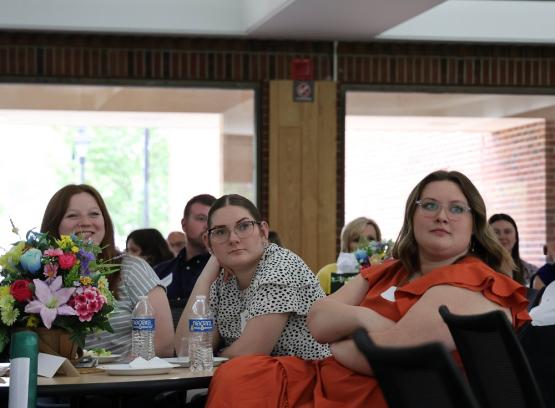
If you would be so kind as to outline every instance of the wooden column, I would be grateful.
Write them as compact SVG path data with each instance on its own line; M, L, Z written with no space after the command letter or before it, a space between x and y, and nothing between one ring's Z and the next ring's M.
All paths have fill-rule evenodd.
M301 256L315 273L323 266L336 260L336 207L337 203L336 180L336 146L337 140L336 117L336 83L332 81L315 81L314 102L293 102L293 81L271 81L270 86L269 182L269 218L270 228L278 231L284 246Z

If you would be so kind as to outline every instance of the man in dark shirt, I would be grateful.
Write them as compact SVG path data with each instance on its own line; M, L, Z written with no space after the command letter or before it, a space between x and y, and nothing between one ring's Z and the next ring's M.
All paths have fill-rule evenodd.
M178 321L182 310L186 304L198 277L210 257L203 240L203 235L207 228L207 217L210 207L215 200L214 196L207 194L202 194L191 198L187 203L184 210L184 215L181 221L182 228L187 237L187 244L174 259L156 265L154 269L166 288L175 326Z

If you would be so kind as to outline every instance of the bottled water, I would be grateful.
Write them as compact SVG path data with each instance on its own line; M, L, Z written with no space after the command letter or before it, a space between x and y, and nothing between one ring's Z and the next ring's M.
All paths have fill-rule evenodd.
M189 320L189 330L190 334L189 341L189 345L190 371L201 371L212 370L213 366L212 332L214 327L213 318L209 310L206 300L206 296L202 295L197 295L194 303L192 307L192 313Z
M155 321L153 308L149 301L147 296L141 296L132 313L132 357L141 357L146 360L150 360L155 356L154 343Z

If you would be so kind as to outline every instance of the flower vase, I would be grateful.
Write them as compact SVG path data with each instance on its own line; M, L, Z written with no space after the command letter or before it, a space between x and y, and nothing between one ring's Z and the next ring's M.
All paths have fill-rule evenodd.
M82 355L82 351L77 344L70 339L70 334L66 330L60 329L34 328L33 331L35 331L39 337L39 351L45 353L64 357L73 363L77 362Z

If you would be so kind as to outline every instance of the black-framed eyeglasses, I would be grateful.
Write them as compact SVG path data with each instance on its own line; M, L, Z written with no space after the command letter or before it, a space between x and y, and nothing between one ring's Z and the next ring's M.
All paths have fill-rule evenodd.
M209 239L216 243L223 243L229 240L231 233L230 229L226 226L218 226L211 228L207 231ZM245 238L249 236L253 233L254 229L254 225L260 225L261 222L253 220L244 220L239 222L235 225L233 229L238 238Z
M448 218L452 220L456 220L460 219L467 213L473 211L470 207L464 203L460 202L452 202L446 207L442 204L435 200L431 199L425 199L421 200L417 200L416 204L422 211L423 215L430 217L435 217L441 210L446 208L446 214Z

